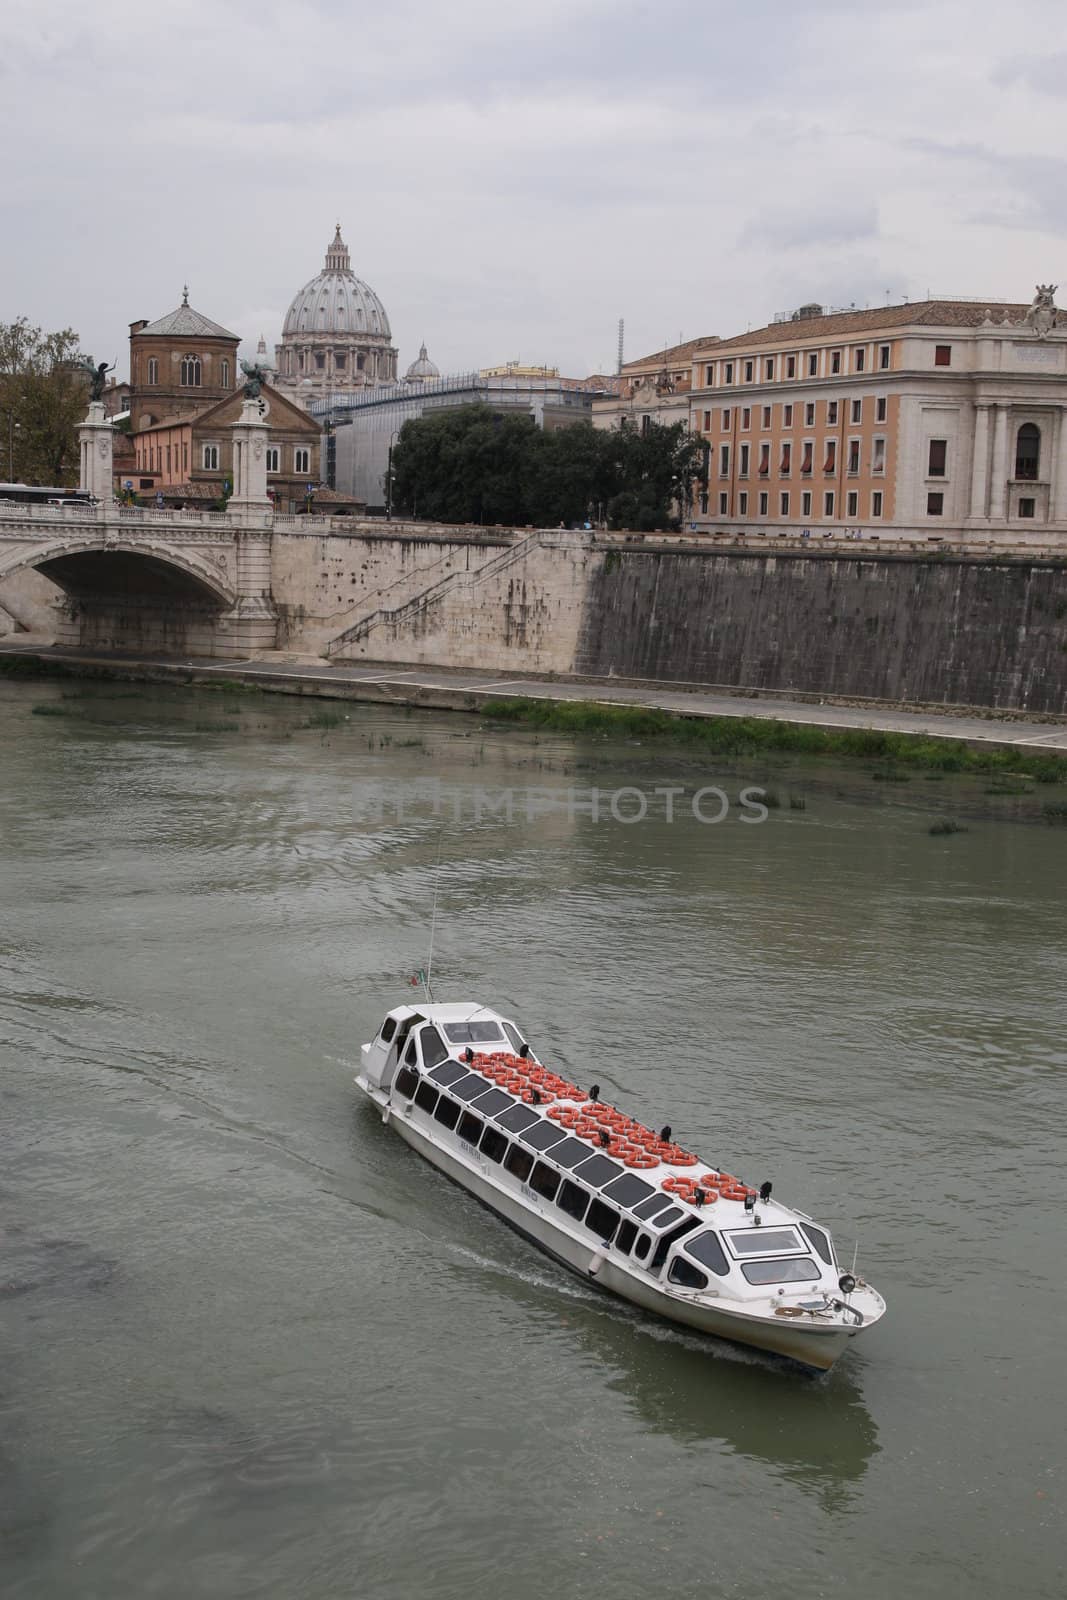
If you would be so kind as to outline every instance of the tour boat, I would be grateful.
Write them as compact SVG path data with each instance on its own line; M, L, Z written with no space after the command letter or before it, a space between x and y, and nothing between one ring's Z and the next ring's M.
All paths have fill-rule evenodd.
M806 1215L773 1199L770 1181L756 1188L708 1164L674 1140L670 1126L655 1132L602 1100L598 1084L584 1090L537 1059L516 1023L481 1005L431 1003L393 1008L373 1041L364 1045L356 1084L408 1144L543 1250L583 1278L641 1308L689 1328L789 1358L812 1369L827 1371L854 1337L882 1318L886 1303L874 1289L839 1265L829 1232Z

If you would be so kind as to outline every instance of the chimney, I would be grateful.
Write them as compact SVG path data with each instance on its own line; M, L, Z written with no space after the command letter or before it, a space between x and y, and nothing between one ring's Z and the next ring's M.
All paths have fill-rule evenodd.
M148 324L147 319L141 319L129 324L131 337L137 334L145 328Z

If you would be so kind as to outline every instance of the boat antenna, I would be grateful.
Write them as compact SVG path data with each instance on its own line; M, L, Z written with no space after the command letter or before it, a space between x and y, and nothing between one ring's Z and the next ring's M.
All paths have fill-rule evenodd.
M430 936L426 970L423 979L423 986L428 1003L433 1004L434 1000L431 985L433 950L440 876L440 868L444 829L442 827L439 834L437 859L435 867L434 884L434 889Z

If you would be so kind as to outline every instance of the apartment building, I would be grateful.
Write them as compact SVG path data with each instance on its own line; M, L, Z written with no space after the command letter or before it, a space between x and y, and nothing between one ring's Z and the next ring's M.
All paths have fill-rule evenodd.
M651 355L624 364L621 369L615 392L594 399L592 409L593 426L603 430L617 428L625 423L646 433L652 425L670 426L680 422L690 426L690 390L694 369L694 357L697 351L707 352L710 346L718 342L716 336L704 336L655 352Z
M1067 533L1067 435L1067 318L1038 296L1032 306L939 300L869 310L826 313L817 306L694 352L689 425L706 443L707 480L699 485L689 522L699 530L742 529L793 534L906 532L950 538L986 529L992 539L1039 528Z

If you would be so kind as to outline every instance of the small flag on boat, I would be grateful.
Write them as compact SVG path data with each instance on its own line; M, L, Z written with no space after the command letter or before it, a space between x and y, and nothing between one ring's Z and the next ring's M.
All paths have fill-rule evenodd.
M420 969L415 975L410 978L410 986L417 987L421 984L425 984L426 980L426 975L424 971Z

